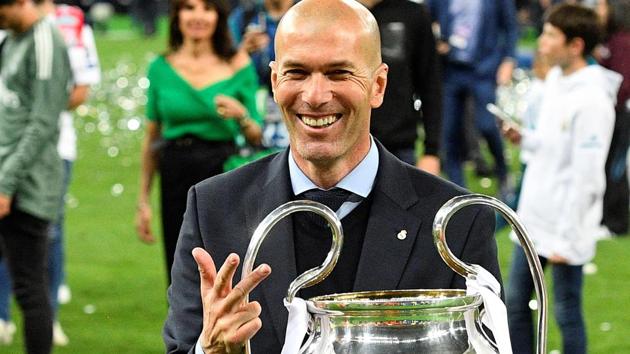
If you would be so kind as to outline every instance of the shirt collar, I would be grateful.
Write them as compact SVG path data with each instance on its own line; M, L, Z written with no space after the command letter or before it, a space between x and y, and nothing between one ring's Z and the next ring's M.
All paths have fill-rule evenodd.
M344 189L362 197L366 198L372 190L378 169L379 161L379 153L372 136L370 136L370 148L368 153L360 163L347 175L343 179L337 183L336 187ZM315 189L322 189L313 183L300 169L294 159L291 150L288 156L289 172L294 195L298 195L308 190Z

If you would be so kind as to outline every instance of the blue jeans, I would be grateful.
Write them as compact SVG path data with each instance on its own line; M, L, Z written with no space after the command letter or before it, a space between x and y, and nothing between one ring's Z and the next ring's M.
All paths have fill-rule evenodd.
M65 264L64 239L65 205L65 198L71 179L73 162L69 160L63 160L64 166L64 181L62 195L60 202L59 215L57 220L51 227L49 238L48 261L49 291L54 318L57 319L58 305L58 290L65 280Z
M445 148L445 171L448 177L452 182L465 187L465 182L462 164L466 158L464 127L464 106L466 99L469 95L473 98L475 107L474 114L475 125L479 133L486 141L495 161L497 176L501 182L507 177L507 169L503 152L503 141L494 117L486 108L486 104L495 102L496 83L494 78L478 78L472 70L447 67L444 84L443 109L443 127L442 136Z
M577 266L552 264L552 272L554 299L554 314L562 335L563 353L572 354L579 354L586 353L586 336L582 310L582 294L583 280L582 265ZM523 250L520 246L516 246L513 253L512 264L506 295L506 301L511 342L514 354L525 353L530 354L535 352L533 348L534 339L532 313L528 305L534 290L534 286L526 258ZM548 262L546 258L539 257L544 268Z
M11 318L10 313L10 298L11 294L12 282L8 270L6 263L6 260L2 259L0 262L0 319L8 322Z
M63 248L63 241L65 209L65 196L71 179L72 161L67 160L63 160L64 166L64 183L59 216L55 224L51 225L49 234L48 245L48 276L49 294L54 318L57 318L58 306L57 294L59 286L65 281L65 273L64 268L65 260L65 256ZM0 260L0 318L6 321L10 319L10 308L11 280L4 260Z

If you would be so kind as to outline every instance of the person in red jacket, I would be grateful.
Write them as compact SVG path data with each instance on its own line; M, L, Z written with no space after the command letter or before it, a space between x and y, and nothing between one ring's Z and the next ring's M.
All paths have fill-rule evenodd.
M600 17L604 23L607 32L605 44L596 51L596 56L601 65L622 75L623 79L617 98L615 125L611 145L606 164L606 173L607 185L604 197L604 206L602 224L610 234L628 234L630 217L629 213L630 193L628 181L626 157L630 141L630 19L630 0L599 0L597 8Z

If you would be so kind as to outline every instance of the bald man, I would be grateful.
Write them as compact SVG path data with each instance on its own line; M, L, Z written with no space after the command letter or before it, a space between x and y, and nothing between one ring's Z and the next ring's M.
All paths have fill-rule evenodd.
M331 238L326 225L306 215L293 214L277 224L260 249L255 270L246 278L238 279L240 257L245 255L252 233L265 216L280 205L295 199L316 199L323 193L346 194L346 200L330 206L341 219L345 237L340 259L334 270L323 282L299 292L298 296L305 298L325 294L365 290L427 288L464 288L465 281L444 264L432 242L431 227L436 211L449 199L466 191L399 161L369 134L371 110L382 103L387 81L387 66L381 62L379 32L375 19L365 7L352 0L303 0L290 9L280 22L275 39L276 61L271 63L273 92L290 134L290 149L205 181L191 188L172 271L172 284L169 290L169 310L163 334L168 353L241 353L248 338L254 354L280 354L287 325L287 313L282 303L290 283L305 271L321 264L330 248ZM449 225L449 245L455 255L468 262L480 264L500 279L493 234L495 218L489 209L470 207L458 213ZM247 293L252 301L243 303Z

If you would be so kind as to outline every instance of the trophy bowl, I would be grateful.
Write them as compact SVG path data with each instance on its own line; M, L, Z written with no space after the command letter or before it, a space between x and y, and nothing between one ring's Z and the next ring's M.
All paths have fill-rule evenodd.
M300 353L319 354L361 353L370 354L415 353L475 353L471 343L484 343L487 339L482 330L480 319L480 307L483 301L479 295L467 295L465 290L435 289L433 290L402 290L359 292L329 295L311 298L308 303L308 309L313 318L311 337ZM489 343L479 347L488 352L493 352Z

